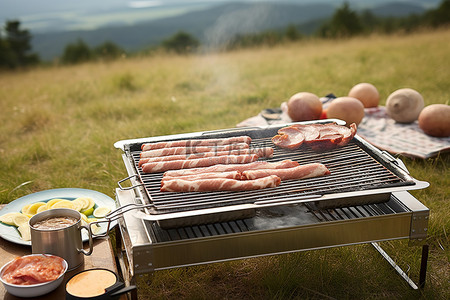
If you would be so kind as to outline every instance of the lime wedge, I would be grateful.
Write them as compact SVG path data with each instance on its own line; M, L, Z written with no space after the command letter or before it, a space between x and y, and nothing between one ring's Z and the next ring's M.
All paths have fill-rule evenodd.
M94 217L98 218L102 218L106 216L112 210L108 207L97 207L94 211L93 213Z
M91 215L93 213L94 209L93 207L91 208L90 208L86 210L81 211L81 213L87 216Z

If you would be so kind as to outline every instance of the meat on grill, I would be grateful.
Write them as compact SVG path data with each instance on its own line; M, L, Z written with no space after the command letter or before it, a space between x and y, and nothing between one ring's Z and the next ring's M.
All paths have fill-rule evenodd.
M240 143L245 143L250 144L252 140L249 136L238 136L234 137L217 139L193 139L173 141L146 143L142 144L141 149L143 151L165 148L180 147L191 147L206 146L213 147L221 145L226 145Z
M272 139L273 143L278 146L283 148L292 149L296 149L300 147L303 143L305 139L305 135L299 130L298 129L291 126L283 128L283 131L279 130L278 132L279 134L274 136Z
M142 166L144 163L166 161L178 160L195 159L215 156L236 155L240 155L255 154L259 157L269 158L273 156L274 149L271 147L261 147L263 148L258 148L240 149L223 151L215 152L215 151L187 154L172 155L156 157L146 157L139 160L138 167Z
M178 179L172 180L166 180L162 181L161 192L197 192L220 191L245 191L277 187L281 183L281 179L275 175L274 175L252 180L240 180L217 178L213 179L187 180Z
M151 173L164 172L170 170L187 169L191 168L206 167L213 166L219 164L245 164L251 162L255 162L259 157L255 154L248 155L239 155L217 156L196 159L155 162L146 163L142 165L142 171L145 173Z
M246 143L238 143L234 144L215 146L200 146L178 147L164 148L145 151L141 152L140 155L141 158L154 157L165 156L170 155L191 154L209 152L215 152L233 150L244 149L248 149L249 145Z
M279 129L278 134L273 137L272 140L274 144L282 148L291 149L298 149L301 145L306 144L315 150L324 150L336 147L337 146L343 146L349 143L356 133L356 124L352 123L349 128L333 123L327 124L295 124Z
M226 172L216 172L204 173L192 175L176 176L177 177L165 176L162 179L162 181L169 180L179 179L192 181L193 180L203 179L220 178L224 178L240 180L242 179L242 173L238 171L230 171Z
M280 180L303 179L326 175L331 173L326 166L322 164L318 163L312 163L310 164L300 165L296 167L285 169L269 169L251 170L247 170L242 173L242 177L249 180L260 178L272 175L276 175L282 179Z
M178 176L198 174L202 173L215 172L238 171L242 172L246 170L259 169L282 169L295 167L300 165L298 162L289 159L278 162L257 161L245 164L220 164L204 168L194 168L183 170L174 170L165 172L163 176L170 176L174 177Z

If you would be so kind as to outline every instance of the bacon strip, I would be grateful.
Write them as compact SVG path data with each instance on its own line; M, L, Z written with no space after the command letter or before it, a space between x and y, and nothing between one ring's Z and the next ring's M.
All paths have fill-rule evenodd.
M184 180L178 179L163 181L161 187L161 192L198 192L221 191L245 191L277 187L281 183L281 179L275 175L274 175L252 180L240 180L216 178L214 179L204 179L189 181L191 180Z
M141 149L143 151L165 148L180 147L192 147L205 146L214 147L220 145L225 145L239 143L245 143L250 144L252 139L248 136L238 136L236 137L225 138L217 139L193 139L163 142L147 143L142 144Z
M233 144L218 146L214 146L210 147L204 146L176 147L166 148L144 151L140 153L140 158L155 157L173 155L202 153L207 152L215 152L232 150L243 149L248 149L249 145L245 143L239 143L237 144Z
M223 178L239 180L243 179L242 178L242 173L238 171L230 171L226 172L218 172L202 173L193 175L175 176L177 177L165 176L162 179L162 181L179 179L192 181L195 180L202 179Z
M245 164L220 164L212 166L205 168L193 168L185 170L178 170L168 171L164 173L164 176L170 176L174 177L178 176L200 174L198 173L219 172L234 171L238 171L242 172L246 170L259 169L279 169L296 167L300 163L288 159L278 162L257 161Z
M272 175L275 175L281 178L281 180L302 179L317 177L325 175L330 174L330 172L326 166L322 164L318 163L312 163L286 169L269 169L253 170L249 170L242 172L242 177L249 180L260 178Z
M145 163L153 162L177 160L194 159L209 157L215 156L234 155L242 155L255 154L261 158L263 157L268 158L273 157L274 149L271 147L265 147L261 148L239 149L233 150L214 152L214 151L189 154L172 155L157 157L148 157L140 159L138 165L140 167Z
M164 172L168 170L188 169L191 168L206 167L213 166L219 164L243 164L256 161L258 159L258 155L252 154L250 155L240 155L218 156L197 159L187 160L178 160L170 161L156 162L146 163L142 165L142 171L145 173L151 173Z

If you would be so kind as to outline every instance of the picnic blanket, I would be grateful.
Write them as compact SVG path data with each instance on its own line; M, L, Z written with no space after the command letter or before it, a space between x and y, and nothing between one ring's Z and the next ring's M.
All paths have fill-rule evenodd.
M384 106L378 106L377 108L365 108L365 116L358 126L358 135L373 145L382 150L388 151L392 154L398 154L413 158L420 158L424 159L436 156L440 153L450 150L450 137L440 138L430 136L425 134L419 127L417 121L410 124L404 124L398 123L387 115L386 110ZM255 116L240 122L236 127L261 126L275 124L283 124L292 122L287 113L287 103L283 102L279 108L265 109ZM324 108L335 98L333 93L321 98Z

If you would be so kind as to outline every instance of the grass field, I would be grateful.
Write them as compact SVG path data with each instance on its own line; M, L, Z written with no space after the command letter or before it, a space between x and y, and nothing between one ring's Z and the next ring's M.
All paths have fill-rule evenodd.
M117 182L127 176L119 151L113 147L114 142L125 139L234 127L239 122L258 113L265 108L278 106L296 92L308 91L321 96L331 93L339 96L346 95L353 85L360 82L372 82L380 92L383 104L390 93L401 87L414 88L422 94L427 104L450 102L450 42L450 29L402 36L376 36L335 41L311 40L270 48L252 49L226 53L192 56L175 56L160 54L147 57L136 57L105 63L93 63L67 67L48 67L11 73L0 73L0 203L7 203L27 194L47 189L70 187L93 189L113 197ZM140 299L175 299L450 299L450 253L449 248L450 204L449 154L443 154L429 160L414 160L402 157L413 177L430 182L429 188L411 193L431 209L428 241L430 249L426 287L420 291L412 291L369 244L275 256L156 272L153 276L147 275L138 278ZM417 283L420 258L420 247L409 247L407 241L390 241L381 245Z

